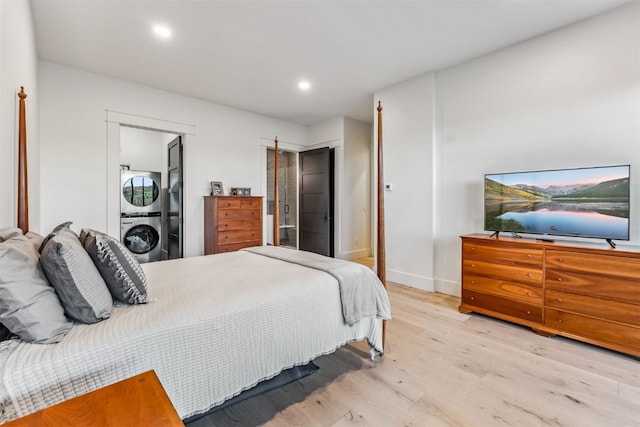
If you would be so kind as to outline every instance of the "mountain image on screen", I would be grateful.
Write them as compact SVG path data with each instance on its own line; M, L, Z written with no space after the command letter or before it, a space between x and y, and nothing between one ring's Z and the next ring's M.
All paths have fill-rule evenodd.
M494 174L485 175L485 230L585 237L625 240L629 240L629 217L630 183L629 165L606 167Z

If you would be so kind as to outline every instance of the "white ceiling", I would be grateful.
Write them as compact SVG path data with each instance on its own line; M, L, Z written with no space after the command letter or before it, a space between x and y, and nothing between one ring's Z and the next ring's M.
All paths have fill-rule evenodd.
M111 0L31 0L39 58L46 60L302 124L314 124L341 115L368 122L373 120L373 92L430 70L441 69L544 33L623 4L629 0L521 0L323 1ZM150 32L153 23L163 23L173 28L174 38L161 42ZM301 93L296 87L300 78L307 78L314 85L308 93Z

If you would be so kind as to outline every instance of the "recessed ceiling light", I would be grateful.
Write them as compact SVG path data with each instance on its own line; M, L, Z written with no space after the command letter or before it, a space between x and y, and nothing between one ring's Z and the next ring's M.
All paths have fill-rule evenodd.
M303 80L298 83L298 88L303 91L308 91L311 87L311 85L309 81Z
M171 29L168 27L164 25L156 24L158 25L154 25L153 30L154 34L158 37L162 39L168 39L171 37L172 33Z

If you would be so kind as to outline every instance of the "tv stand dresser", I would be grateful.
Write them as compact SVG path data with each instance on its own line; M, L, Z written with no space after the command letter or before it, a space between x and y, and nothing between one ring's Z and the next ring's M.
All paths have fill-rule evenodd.
M476 312L530 327L542 336L560 335L640 357L640 248L630 247L624 249L594 244L563 241L550 242L524 238L496 237L480 234L462 236L462 297L459 312Z

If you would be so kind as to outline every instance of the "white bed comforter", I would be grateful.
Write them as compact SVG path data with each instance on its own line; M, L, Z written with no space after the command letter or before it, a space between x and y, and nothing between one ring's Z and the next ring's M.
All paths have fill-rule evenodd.
M330 353L347 342L365 339L377 350L382 351L382 319L370 315L348 327L344 321L337 279L328 273L245 251L146 264L142 267L148 276L150 304L115 307L110 319L93 325L76 325L61 343L49 345L29 344L16 339L0 344L0 370L2 377L0 388L0 421L16 418L151 369L155 370L182 419L204 412L264 380L273 377L284 369L307 363L320 355ZM386 293L378 303L388 308Z

